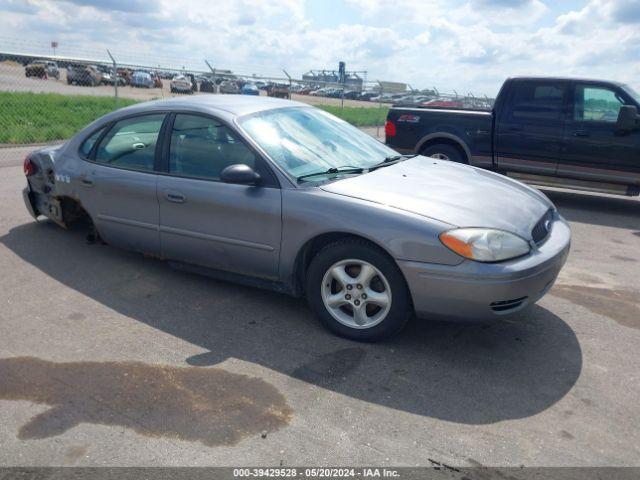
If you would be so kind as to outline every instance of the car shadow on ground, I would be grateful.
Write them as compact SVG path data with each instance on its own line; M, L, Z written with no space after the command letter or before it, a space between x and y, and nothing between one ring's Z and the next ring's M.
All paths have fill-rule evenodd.
M555 204L559 211L567 220L582 223L640 231L640 201L635 197L619 197L595 195L582 192L575 192L544 189L543 193Z
M534 415L550 407L568 393L579 377L582 366L581 348L574 332L562 319L543 307L535 306L517 319L482 325L465 325L418 320L412 322L402 334L384 343L361 344L335 337L324 330L312 316L304 301L266 291L234 285L171 269L165 262L148 259L107 246L87 244L83 231L65 231L49 222L22 224L0 238L0 242L21 258L52 278L121 314L201 347L205 352L185 359L186 363L198 368L215 365L231 357L258 364L304 382L374 404L429 417L468 424L484 424ZM81 306L69 306L69 319L82 317Z

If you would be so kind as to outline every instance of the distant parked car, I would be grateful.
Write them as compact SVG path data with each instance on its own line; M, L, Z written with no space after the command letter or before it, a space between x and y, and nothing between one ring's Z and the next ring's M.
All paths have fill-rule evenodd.
M200 83L199 91L202 92L211 93L215 93L216 91L216 85L214 80L208 77L203 77L203 78Z
M155 88L155 82L150 73L142 71L137 71L133 73L131 80L131 86L141 88Z
M369 101L373 98L378 96L379 94L378 92L374 92L368 91L370 92L362 92L360 95L359 100L368 101Z
M96 66L90 65L71 65L67 67L67 82L69 85L74 84L81 86L97 86L101 84L102 78L102 73L98 70Z
M196 79L195 75L191 73L187 73L186 76L190 81L191 83L191 87L192 93L198 91L198 82Z
M357 91L355 90L346 90L344 94L344 98L347 99L355 100L359 99L361 94Z
M240 90L236 82L228 80L221 82L219 89L220 89L220 93L225 94L236 94L240 93Z
M102 83L106 85L114 85L114 77L112 73L103 73L102 76ZM124 86L126 85L126 81L121 75L117 75L116 78L117 78L118 86Z
M114 85L114 76L112 67L104 66L99 66L97 67L100 72L102 76L101 82L105 85ZM124 86L126 83L125 79L121 75L117 75L117 81L119 86Z
M290 97L290 91L288 85L280 84L271 84L267 91L268 96L272 97L281 98L285 99Z
M170 89L171 93L192 93L192 83L190 79L184 75L178 75L173 78L170 83Z
M256 85L255 85L251 83L247 83L242 87L241 92L244 95L258 95L261 93L260 92Z
M36 61L29 64L25 67L25 77L34 77L46 79L47 77L52 77L59 80L59 71L56 62L50 61Z

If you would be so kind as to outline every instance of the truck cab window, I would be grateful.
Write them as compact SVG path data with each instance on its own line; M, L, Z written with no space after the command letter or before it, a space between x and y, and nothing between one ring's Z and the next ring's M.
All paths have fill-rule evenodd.
M575 90L574 115L574 121L599 122L615 123L617 121L619 110L624 103L614 91L610 89L602 87L593 87L581 85L577 85Z
M512 119L517 120L561 120L563 113L564 100L566 91L566 85L562 84L558 84L530 82L522 82L516 86L513 96L512 109Z

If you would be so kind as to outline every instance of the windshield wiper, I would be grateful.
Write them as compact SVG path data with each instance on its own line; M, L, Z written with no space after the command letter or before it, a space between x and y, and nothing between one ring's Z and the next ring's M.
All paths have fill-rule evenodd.
M356 167L344 166L342 167L333 167L326 170L311 173L299 176L296 180L299 181L310 177L322 175L326 175L342 173L350 173L357 174L362 173L366 170L361 167Z
M368 168L368 171L372 171L378 168L389 166L397 163L404 160L416 157L418 154L411 154L403 155L400 154L396 155L385 157L383 161Z

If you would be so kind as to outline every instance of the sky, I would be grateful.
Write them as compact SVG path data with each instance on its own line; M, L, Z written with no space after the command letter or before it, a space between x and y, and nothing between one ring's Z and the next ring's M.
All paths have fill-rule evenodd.
M0 0L0 13L3 25L0 35L0 50L51 54L50 41L59 41L58 55L103 59L108 47L121 62L143 62L152 66L206 69L205 58L216 68L227 68L241 74L282 75L282 68L297 77L310 69L337 69L338 60L346 61L348 70L367 70L367 80L401 81L417 88L437 87L439 91L495 95L505 78L516 75L561 75L600 78L627 82L640 91L640 0L243 0Z

